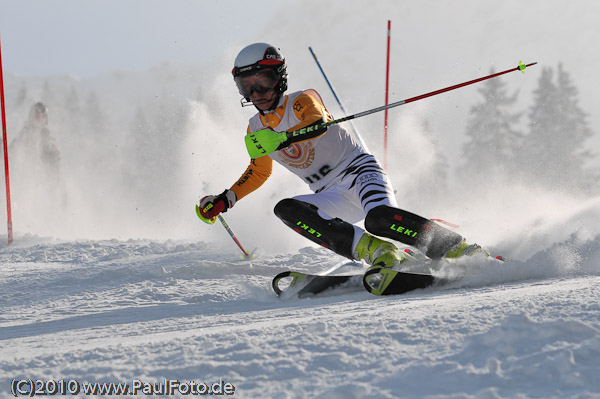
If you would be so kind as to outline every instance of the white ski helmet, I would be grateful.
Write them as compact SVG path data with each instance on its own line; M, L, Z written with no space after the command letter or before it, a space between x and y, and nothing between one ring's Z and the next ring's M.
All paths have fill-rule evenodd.
M252 104L249 98L252 91L264 92L273 89L279 98L287 89L287 65L285 59L277 47L266 43L254 43L243 48L235 59L232 75L240 93L244 97L245 103L242 99L242 106ZM257 85L247 86L243 84L244 82L243 78L263 73L265 79L262 79L265 85ZM276 106L278 101L274 101Z

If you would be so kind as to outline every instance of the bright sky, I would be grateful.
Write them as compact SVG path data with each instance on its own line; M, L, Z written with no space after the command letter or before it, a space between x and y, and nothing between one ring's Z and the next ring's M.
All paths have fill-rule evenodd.
M282 6L286 1L167 0L0 0L0 36L4 70L21 75L70 74L81 76L88 76L115 69L137 70L152 67L165 61L187 63L203 61L222 53L217 47L230 40L238 40L260 28L264 28L264 21Z
M351 114L383 104L386 21L392 19L392 58L389 101L395 101L487 74L493 66L497 71L518 64L519 60L540 63L526 77L512 76L506 79L511 91L520 90L523 106L527 105L542 68L564 64L581 93L581 104L596 135L593 146L600 144L600 101L595 93L599 83L600 57L594 47L600 40L600 31L597 27L600 2L593 0L505 0L458 0L451 2L432 0L380 0L373 2L358 0L71 0L0 0L0 36L4 71L22 76L73 75L86 78L117 69L132 71L149 69L162 63L228 65L221 73L228 73L235 55L244 45L258 41L268 41L281 48L289 63L290 89L318 88L331 109L333 101L306 48L312 45ZM423 102L419 106L430 107L433 115L457 134L462 131L468 108L477 100L477 90L470 88ZM457 148L461 141L448 129L443 137L445 145ZM206 75L207 81L214 81L214 73ZM356 123L371 122L373 118Z

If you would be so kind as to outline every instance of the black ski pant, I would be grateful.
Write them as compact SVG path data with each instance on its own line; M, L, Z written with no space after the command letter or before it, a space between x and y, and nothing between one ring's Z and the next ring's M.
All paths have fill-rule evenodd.
M429 258L438 259L442 257L450 250L463 241L463 237L421 216L396 208L384 205L380 205L370 210L365 217L365 227L368 232L374 235L391 239L415 247L425 253ZM274 208L275 214L288 226L311 241L330 249L338 254L350 259L354 259L352 246L354 235L354 226L340 219L328 217L319 211L316 206L302 201L288 198L280 201Z

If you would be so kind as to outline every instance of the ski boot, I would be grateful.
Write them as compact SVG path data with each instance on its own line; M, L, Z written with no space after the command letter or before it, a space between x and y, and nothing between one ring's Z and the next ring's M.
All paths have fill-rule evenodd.
M362 236L353 252L353 256L355 260L365 260L369 265L390 268L400 264L412 258L412 257L409 253L400 251L394 244L380 239L370 234L365 232Z
M479 254L482 254L489 258L490 253L477 244L467 244L464 240L455 247L455 248L449 251L445 255L445 259L455 259L464 256L471 256Z

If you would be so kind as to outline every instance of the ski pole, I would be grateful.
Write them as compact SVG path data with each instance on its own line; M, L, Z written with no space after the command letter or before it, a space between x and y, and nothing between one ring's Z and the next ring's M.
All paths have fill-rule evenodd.
M385 105L389 104L388 100L389 96L389 81L390 59L390 54L391 32L391 20L388 20L387 27L387 41L386 64L386 69L385 92ZM383 159L384 165L384 169L387 170L388 136L388 110L386 109L384 113L384 145L383 149L384 153Z
M537 61L529 64L523 64L520 62L518 66L507 70L465 82L441 89L417 96L376 108L358 113L342 118L312 126L310 126L286 133L287 138L293 137L317 130L324 129L330 126L378 112L395 107L410 103L469 85L489 79L508 73L515 71L520 71L524 73L526 68L537 64Z
M316 54L314 52L310 46L308 48L314 59L319 69L331 91L334 97L342 111L345 117L349 115L346 110L338 96L334 88L327 77L326 74L317 58ZM357 129L352 121L350 121L351 126L354 133L361 146L368 152L368 148L366 144L360 135Z
M219 214L217 217L224 227L229 234L230 236L240 249L243 253L245 258L246 258L250 257L250 253L244 249L242 245L238 239L228 225L222 216Z
M211 219L207 219L203 217L199 207L197 204L195 208L197 216L204 222L211 225L215 223L217 218L218 218L230 236L240 249L243 253L245 258L251 257L250 253L244 249L240 242L226 222L220 213L218 216ZM204 210L208 210L213 207L210 203Z

